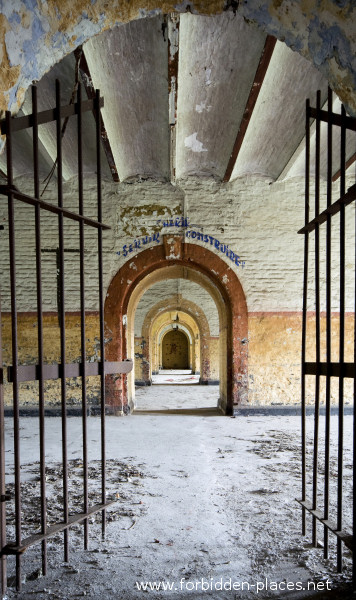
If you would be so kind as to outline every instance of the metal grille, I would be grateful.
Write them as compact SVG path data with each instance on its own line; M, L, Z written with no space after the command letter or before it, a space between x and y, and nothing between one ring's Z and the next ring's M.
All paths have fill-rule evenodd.
M323 533L324 558L329 557L329 533L336 535L337 568L340 573L343 565L343 544L355 553L355 536L345 529L344 466L345 441L344 436L345 380L351 377L355 399L356 328L353 317L353 362L345 362L345 319L346 307L345 280L352 278L351 287L355 296L355 210L356 188L354 175L350 187L345 189L351 175L347 169L355 158L355 153L348 162L346 156L351 144L355 144L356 119L347 116L343 105L340 114L333 112L333 95L329 88L326 108L322 108L320 91L317 93L316 108L311 107L308 99L306 106L306 177L305 200L305 226L297 233L304 234L304 277L302 345L302 479L302 531L306 534L306 514L311 513L311 529L313 546L318 546L318 527ZM331 445L333 441L331 427L331 401L333 389L337 400L337 453L334 466L331 470ZM310 388L312 383L314 402L314 426L310 442L307 437L306 401ZM315 338L309 336L308 311L308 295L313 298L315 321ZM321 175L321 149L323 143L327 151L326 180ZM333 336L332 321L334 309L338 320L337 340ZM350 265L345 265L345 254L351 247L353 263L350 275ZM356 524L356 489L353 493L353 524ZM315 360L311 362L306 358L313 344ZM353 586L356 590L356 562L353 560ZM321 430L321 414L325 409L325 431ZM355 458L355 428L354 424L352 453ZM336 160L335 153L336 143L341 145ZM311 149L311 140L315 141L315 156ZM355 464L353 460L353 481L356 481ZM314 212L311 206L314 195ZM315 161L315 171L310 166ZM353 228L345 227L351 223Z
M16 580L17 590L21 585L21 558L27 548L40 542L42 547L42 573L47 574L47 538L63 531L64 560L68 562L69 550L68 528L75 523L83 523L84 547L88 546L88 517L100 511L102 515L102 533L105 534L106 508L112 502L107 502L106 495L105 424L105 374L127 373L132 367L132 361L111 363L104 361L103 231L111 228L102 223L101 171L100 153L101 133L101 120L100 109L104 104L97 89L94 99L82 101L80 85L77 94L77 101L62 108L60 84L56 81L56 108L37 112L37 87L32 87L32 115L12 118L9 111L1 124L1 133L6 135L7 169L7 185L0 186L0 194L8 205L9 249L11 308L12 366L7 367L7 380L12 384L13 406L15 540L6 540L7 519L5 473L4 408L3 384L5 376L0 349L0 477L1 563L2 594L6 594L7 560L8 555L16 555ZM36 213L33 235L35 239L35 263L37 298L37 317L38 363L34 365L19 365L18 340L17 275L15 225L16 211L19 204L28 206L27 210ZM39 463L41 518L41 531L23 539L23 522L21 488L20 396L19 383L25 381L38 381L38 389L40 457ZM44 345L44 330L42 294L41 214L52 214L57 227L59 244L57 251L58 315L60 330L60 364L45 364ZM50 379L59 379L61 392L61 411L63 490L62 521L48 526L46 498L45 397L45 382ZM66 364L66 327L65 264L64 229L68 220L78 222L80 277L80 318L81 362ZM81 377L82 458L83 468L82 513L69 514L68 490L67 383L68 377ZM97 229L97 264L99 317L100 325L100 360L88 363L86 358L85 251L85 228ZM98 375L100 379L100 420L98 424L101 452L101 503L89 506L88 496L88 477L87 400L86 377L90 375ZM84 211L82 113L89 110L94 112L96 125L97 220L86 217ZM63 119L76 118L78 165L78 213L72 212L63 207L62 164L62 151ZM57 174L57 206L40 199L39 168L39 125L54 121L56 126ZM33 164L34 192L33 196L25 194L15 187L13 179L13 160L12 153L14 132L31 127L33 139ZM1 314L0 310L0 343L1 339Z

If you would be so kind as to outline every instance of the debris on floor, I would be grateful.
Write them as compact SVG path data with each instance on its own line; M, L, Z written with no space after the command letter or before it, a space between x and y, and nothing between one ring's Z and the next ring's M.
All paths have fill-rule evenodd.
M107 540L101 540L101 528L99 516L89 526L89 550L84 552L81 525L70 529L70 563L63 563L62 534L48 541L48 575L41 577L40 545L30 548L23 556L24 585L19 594L10 586L8 600L39 599L67 600L83 597L107 600L138 600L150 595L157 599L236 600L245 598L298 600L302 598L329 598L327 584L336 598L342 587L344 600L350 583L351 555L345 548L343 574L336 573L334 539L330 538L331 551L329 560L324 561L322 548L311 547L310 522L305 539L301 534L301 509L295 499L300 496L300 419L296 417L260 416L231 419L218 416L161 415L143 414L124 418L107 417L108 496L116 501L108 511ZM31 527L38 523L38 480L36 455L38 444L35 419L27 418L21 421L21 449L23 457L31 457L31 462L21 468L26 500L24 512L32 512ZM51 418L46 421L46 447L49 505L61 492L60 474L60 418ZM74 510L80 510L81 462L80 451L81 419L74 417L68 420L68 437L70 449L71 501ZM99 456L100 420L93 416L88 421L91 484L91 501L95 503L95 477L100 467ZM351 479L352 417L345 417L345 529L351 521L348 484ZM335 460L337 418L332 416L332 461ZM324 586L323 595L315 596L305 586L312 585ZM9 557L9 584L13 585L13 558ZM8 474L12 459L10 450L6 453ZM307 418L310 434L313 428L312 418ZM291 592L280 591L289 582ZM244 591L237 591L235 586L244 584ZM279 590L273 589L273 583L281 586ZM311 450L307 461L313 460ZM296 583L304 586L302 593ZM324 535L320 527L319 540ZM52 512L51 519L59 518Z

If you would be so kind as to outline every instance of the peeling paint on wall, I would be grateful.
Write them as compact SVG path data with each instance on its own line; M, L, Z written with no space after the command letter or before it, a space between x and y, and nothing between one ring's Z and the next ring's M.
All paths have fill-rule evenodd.
M153 204L145 204L137 206L127 206L120 211L119 219L119 223L122 227L124 233L130 237L135 237L138 233L144 236L150 235L148 229L141 224L145 221L144 217L154 217L163 216L164 220L175 215L183 214L181 204L171 208L157 203ZM157 220L155 224L150 228L150 232L156 233L161 231L162 226L161 225L162 220ZM142 217L143 221L139 222Z
M196 112L200 113L205 112L203 111L209 112L212 107L211 106L211 105L206 106L206 102L202 102L199 104L197 104L195 108Z
M206 152L208 151L205 147L204 149L203 143L198 140L197 137L197 132L194 132L193 134L185 138L184 143L185 146L194 152L198 152L198 153L202 152Z
M15 113L21 105L24 92L33 80L41 78L49 68L77 46L100 32L131 20L176 12L185 12L189 9L193 13L210 15L222 13L227 3L223 0L212 0L177 3L170 1L157 4L154 0L129 1L115 0L109 3L104 0L93 2L86 0L50 0L36 4L28 0L14 0L10 2L3 2L1 7L0 36L3 58L0 79L2 93L0 97L0 111L9 108ZM355 3L350 0L341 4L336 0L313 1L246 0L239 4L237 10L245 19L281 40L308 59L313 61L329 80L331 85L353 113L356 114L356 41L355 26L356 10ZM211 82L207 76L207 84Z

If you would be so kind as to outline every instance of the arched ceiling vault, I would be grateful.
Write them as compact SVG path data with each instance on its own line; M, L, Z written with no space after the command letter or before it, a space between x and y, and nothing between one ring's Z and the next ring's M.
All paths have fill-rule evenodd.
M0 108L10 107L14 112L20 105L26 88L32 80L39 79L40 109L54 104L54 81L57 76L62 82L62 101L68 104L76 81L82 81L89 96L99 87L105 100L104 113L103 154L107 177L126 182L145 179L181 182L190 177L212 177L225 182L247 174L258 174L274 180L300 174L300 158L303 148L305 99L320 89L323 103L327 98L327 78L352 111L356 112L356 9L351 2L324 1L322 11L318 3L280 2L249 0L229 11L229 2L197 2L179 7L168 2L158 8L150 0L141 7L135 2L114 1L109 5L99 0L95 2L40 2L35 11L19 0L3 4L0 24L3 46L2 92ZM69 123L63 140L64 178L69 180L76 174L75 125ZM41 175L47 175L55 158L54 134L50 127L41 127ZM88 112L85 116L84 164L87 174L96 170L93 146L94 119ZM15 175L26 175L30 170L28 133L22 132L15 143L16 164ZM350 140L346 159L351 159L355 150ZM22 112L31 112L28 94ZM5 171L4 157L0 166Z

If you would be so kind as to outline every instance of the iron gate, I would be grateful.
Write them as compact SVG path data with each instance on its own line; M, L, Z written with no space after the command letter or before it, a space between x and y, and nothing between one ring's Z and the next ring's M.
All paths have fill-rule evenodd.
M56 108L40 112L37 108L37 88L32 86L32 114L15 118L8 112L1 124L1 133L6 135L7 169L7 184L0 186L0 193L8 205L9 251L9 264L11 295L11 319L12 365L7 367L7 380L12 384L13 410L15 529L15 539L7 539L7 503L10 499L6 493L5 474L4 401L3 388L5 373L0 348L0 477L1 561L2 595L7 591L7 557L13 554L16 558L16 587L21 588L21 557L27 548L39 542L42 546L42 574L47 572L47 538L63 531L64 560L68 562L69 550L68 528L75 523L83 523L84 547L88 546L88 518L95 513L102 512L102 533L105 534L106 509L113 502L108 502L106 496L105 423L105 374L127 373L132 367L132 361L105 363L104 356L103 233L109 227L102 223L101 164L100 160L101 126L100 108L104 105L98 89L94 98L82 101L80 84L77 91L77 101L62 107L60 83L56 80ZM15 224L17 204L28 205L29 212L34 210L35 262L34 268L36 273L38 362L32 365L19 365L18 340L17 275ZM40 507L40 530L23 539L22 526L20 415L20 395L19 384L25 381L38 381ZM42 286L42 270L41 217L44 213L53 215L58 235L59 245L57 250L58 288L58 316L60 331L60 364L45 364ZM51 379L60 379L61 398L62 464L62 477L63 499L61 510L63 518L55 524L48 524L46 500L45 395L45 382ZM81 361L70 364L66 363L66 327L65 264L64 229L68 220L78 223L78 248L80 267L80 329ZM67 381L68 377L79 377L81 388L83 486L81 496L82 512L70 514L68 496ZM85 232L87 227L97 231L97 265L100 342L100 358L95 362L88 362L86 356L86 343ZM86 377L92 375L100 376L100 426L98 430L101 452L100 487L101 502L90 506L88 495L88 477L87 400ZM85 216L84 209L82 115L85 111L94 111L96 126L96 158L97 220ZM42 200L40 196L39 167L39 125L55 122L57 161L57 206ZM68 211L63 204L62 151L63 119L76 118L78 179L78 212ZM32 128L34 196L23 194L13 183L13 134L27 128ZM1 338L1 315L0 311L0 342Z
M351 244L353 261L351 274L354 300L352 310L355 310L356 269L355 246L355 207L356 193L355 174L348 189L346 171L356 159L355 153L346 161L347 151L350 147L350 140L355 151L356 119L347 116L343 105L340 114L333 112L333 95L329 88L326 108L321 106L321 93L317 92L316 107L311 107L308 99L306 106L306 153L305 226L297 233L304 234L304 273L302 351L302 500L302 532L306 534L306 513L311 513L313 546L318 546L318 522L323 530L323 546L325 559L329 557L329 533L336 535L336 552L337 570L341 572L343 564L343 545L349 548L355 557L355 536L345 529L344 514L345 505L344 496L344 456L345 448L344 439L345 379L351 379L353 387L353 398L355 398L356 324L353 315L353 361L347 362L345 356L345 309L346 305L345 284L346 275L350 276L350 266L345 264L345 253ZM336 473L331 474L331 391L335 391L338 406L337 447L333 469ZM311 445L307 438L306 401L308 390L308 376L313 378L314 423ZM308 296L312 290L315 312L315 341L309 337ZM327 151L326 180L321 177L321 147L323 133ZM336 297L338 306L337 315L338 322L337 347L333 343L332 321ZM356 429L354 420L353 433L353 465L352 480L356 482L355 460L356 446ZM356 487L352 489L353 512L353 530L356 525ZM308 360L309 342L310 338L314 347L314 361ZM320 424L321 408L325 411L325 430L321 430ZM353 559L353 588L356 589L356 561ZM308 286L308 272L313 268L313 285ZM335 162L335 140L340 146L339 156ZM311 456L312 469L308 469L308 452ZM314 235L313 248L309 246L310 235ZM311 150L311 140L315 141L315 154ZM311 160L315 160L315 173L311 168ZM309 207L314 195L314 211ZM321 433L325 439L321 448ZM347 227L351 222L353 226L352 231Z

